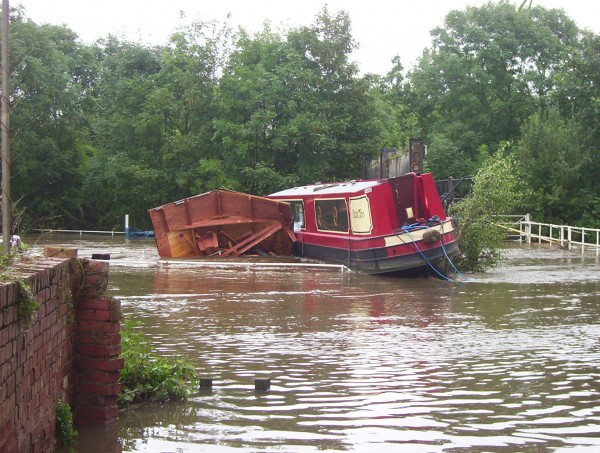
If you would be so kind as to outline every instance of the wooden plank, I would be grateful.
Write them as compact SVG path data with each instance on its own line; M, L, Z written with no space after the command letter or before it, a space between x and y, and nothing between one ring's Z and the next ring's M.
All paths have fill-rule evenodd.
M248 250L268 237L272 235L278 231L284 226L279 222L273 225L265 228L257 233L235 245L226 251L221 255L226 256L233 254L237 254L238 255L242 254Z

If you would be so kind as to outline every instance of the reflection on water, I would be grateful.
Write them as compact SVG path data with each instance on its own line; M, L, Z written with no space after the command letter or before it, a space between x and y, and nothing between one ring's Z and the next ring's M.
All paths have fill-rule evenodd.
M80 430L79 452L128 451L369 451L532 451L570 449L597 451L600 447L600 279L598 257L545 248L510 248L506 264L491 273L469 276L467 281L450 283L430 278L413 280L370 276L319 268L285 268L157 266L153 243L103 239L78 244L84 250L120 250L111 261L110 291L121 298L124 314L139 321L160 354L183 354L195 363L202 375L213 379L214 389L198 391L187 403L140 407L123 412L118 422L102 429ZM254 378L270 376L272 385L269 393L255 393Z

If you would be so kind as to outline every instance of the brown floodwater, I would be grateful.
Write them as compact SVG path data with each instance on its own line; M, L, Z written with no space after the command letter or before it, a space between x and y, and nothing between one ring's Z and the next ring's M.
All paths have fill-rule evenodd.
M277 260L218 266L184 262L159 265L153 240L53 235L35 241L34 250L45 243L75 246L83 257L96 253L111 253L109 293L121 298L124 316L138 321L158 354L184 356L196 366L202 377L213 379L213 390L196 390L186 403L138 406L121 412L119 421L102 428L80 430L77 452L229 452L233 451L274 452L361 451L394 452L600 450L600 262L597 256L538 246L507 245L506 260L498 269L448 282L433 278L408 279L368 276L335 268L277 266ZM254 379L271 378L270 392L255 392Z

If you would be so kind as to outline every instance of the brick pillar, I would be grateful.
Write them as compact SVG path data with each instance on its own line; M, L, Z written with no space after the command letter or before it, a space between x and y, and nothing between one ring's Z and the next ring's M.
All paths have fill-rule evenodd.
M120 319L120 301L105 294L108 283L108 262L81 260L85 275L83 287L75 303L75 316L77 323L77 337L76 341L78 380L77 391L74 407L75 425L104 424L117 419L118 415L117 396L121 388L119 380L124 361L119 356L121 352Z

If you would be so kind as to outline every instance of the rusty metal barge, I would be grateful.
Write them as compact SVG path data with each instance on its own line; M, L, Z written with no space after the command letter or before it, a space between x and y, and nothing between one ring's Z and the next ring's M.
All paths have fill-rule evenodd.
M250 253L264 255L281 255L288 256L293 254L293 243L296 239L293 231L289 205L283 202L223 189L219 189L160 206L149 210L159 255L163 258L183 258L209 256L238 256Z

